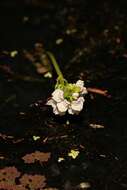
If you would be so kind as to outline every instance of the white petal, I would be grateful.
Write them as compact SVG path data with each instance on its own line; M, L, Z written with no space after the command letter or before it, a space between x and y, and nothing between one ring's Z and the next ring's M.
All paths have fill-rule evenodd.
M52 106L53 110L53 113L56 115L60 114L59 113L59 111L58 111L56 102L52 99L51 99L45 104L48 105Z
M59 112L57 108L58 107L54 108L53 107L53 112L55 115L59 115Z
M68 110L68 113L73 115L75 113L70 107Z
M84 85L84 81L80 80L79 79L76 83L76 85L82 88Z
M53 113L56 115L61 115L61 116L65 114L65 112L62 112L58 109L56 101L53 100L53 99L49 99L51 100L47 100L49 101L45 104L48 105L52 106L53 110ZM65 101L67 102L66 99ZM59 104L59 103L58 102L58 104Z
M59 112L63 112L62 113L67 111L68 107L69 104L67 100L63 100L65 101L61 101L60 103L57 103L57 107Z
M56 89L52 94L53 101L54 100L57 102L61 102L64 98L64 92L62 90L58 89Z
M53 99L49 99L51 100L47 100L49 101L45 104L48 105L49 105L53 107L54 108L56 108L56 103Z
M79 97L77 101L78 102L82 102L83 104L85 100L84 97Z
M71 105L72 110L80 112L83 108L83 104L85 100L83 99L85 98L81 97L80 98L79 97L77 101L73 101Z
M81 91L82 89L81 94L87 94L88 92L86 87L84 87L81 89Z
M81 91L81 94L87 94L88 93L86 87L84 87L84 81L80 80L79 79L76 83L76 85L80 87Z
M72 110L72 108L69 108L68 111L68 113L72 115L77 114L77 116L80 112L81 111Z
M56 115L60 115L61 116L65 115L65 112L61 112L57 109L59 108L55 108L54 110L53 108L53 113Z

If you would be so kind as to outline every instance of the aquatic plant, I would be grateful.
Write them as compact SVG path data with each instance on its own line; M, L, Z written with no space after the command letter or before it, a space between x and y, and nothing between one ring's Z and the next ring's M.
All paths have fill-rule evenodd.
M20 179L21 180L19 180L21 184L23 187L24 188L31 190L42 190L46 185L45 180L46 182L46 180L45 176L35 174L35 175L24 174Z
M85 100L84 96L87 94L87 90L85 86L84 85L84 81L80 80L79 80L75 83L67 83L69 82L65 79L64 78L59 66L54 57L49 51L48 54L51 60L56 71L58 76L57 81L54 92L52 93L52 97L48 100L47 105L51 105L53 109L53 113L56 115L65 115L65 114L67 110L69 114L79 114L79 112L83 109L83 105L85 101Z
M0 170L0 184L5 183L7 184L5 185L9 184L7 185L15 185L15 179L19 177L20 176L20 172L18 171L16 167L12 166L13 167L6 167Z
M53 113L56 115L61 115L59 116L65 115L68 110L69 115L70 114L78 114L82 111L85 100L85 96L88 92L97 93L105 96L109 96L107 94L107 90L102 90L94 88L86 88L84 85L84 81L80 80L79 80L75 83L69 83L64 77L56 60L54 56L51 52L47 52L47 53L49 56L55 69L58 76L57 81L54 92L52 94L51 98L49 98L46 104L52 106L53 110Z

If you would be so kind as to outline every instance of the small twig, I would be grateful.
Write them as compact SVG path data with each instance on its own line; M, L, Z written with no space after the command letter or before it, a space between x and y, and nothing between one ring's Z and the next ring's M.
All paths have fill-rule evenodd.
M69 136L67 135L61 135L61 136L47 137L43 140L43 143L46 143L48 140L48 142L53 140L57 140L67 138Z
M15 138L12 136L8 136L4 134L0 133L0 137L4 140L8 140L9 138L9 140Z
M22 139L12 140L13 145L14 144L17 144L24 141L24 138L20 138Z
M105 96L109 98L112 96L110 95L109 95L107 90L104 90L96 88L87 88L87 91L91 93L94 93L99 94Z
M0 141L2 139L10 142L16 144L21 142L25 139L24 138L18 139L16 141L14 136L9 136L5 134L0 133Z

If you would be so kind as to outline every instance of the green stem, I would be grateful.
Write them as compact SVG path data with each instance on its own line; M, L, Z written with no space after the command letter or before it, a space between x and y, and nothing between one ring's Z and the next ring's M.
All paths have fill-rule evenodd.
M59 77L63 80L64 80L64 78L59 66L54 56L51 52L48 51L47 54L51 60L52 63L55 69L58 76Z

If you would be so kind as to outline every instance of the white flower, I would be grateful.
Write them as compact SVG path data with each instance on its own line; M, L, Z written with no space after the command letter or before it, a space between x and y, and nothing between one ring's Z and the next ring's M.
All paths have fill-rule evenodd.
M66 100L65 99L61 100L61 103L56 95L55 99L56 98L57 101L58 99L58 102L53 99L55 97L53 96L49 101L48 99L47 105L48 105L52 106L53 110L53 113L56 115L60 114L58 115L64 115L68 108L69 104L70 103ZM55 92L57 90L53 91ZM56 93L57 95L59 94L57 93ZM54 92L53 94L54 96Z
M62 90L58 88L52 93L52 96L50 100L48 100L47 105L51 105L53 109L53 113L56 115L65 115L65 114L68 110L68 113L73 115L74 114L79 114L79 112L83 109L83 105L85 100L83 96L84 95L88 92L87 91L86 87L84 87L84 82L80 80L79 80L75 83L77 84L68 84L68 86L63 86L63 90ZM74 88L77 86L79 88Z
M53 107L54 108L56 108L56 104L54 100L53 99L49 99L47 103L45 104L48 105L49 105Z
M76 111L81 111L82 110L84 101L85 101L83 97L79 97L76 101L72 101L71 108Z
M59 112L64 113L67 111L69 103L67 100L64 100L62 101L58 103L57 102L57 107Z
M54 108L53 109L53 113L56 115L64 115L62 114L58 111L57 106Z
M76 101L72 101L72 102L68 110L68 113L71 114L78 114L83 108L83 104L85 100L83 97L79 97Z
M88 93L86 87L84 87L84 81L80 80L79 79L76 83L76 86L80 87L81 91L81 94L84 95Z
M60 101L64 100L64 92L60 89L56 89L52 94L52 99L56 101L57 102L62 102Z
M48 105L52 106L53 110L53 112L56 116L57 115L59 114L56 103L53 99L49 99L51 100L47 100L49 101L45 104Z
M84 81L80 80L79 79L76 83L76 85L82 88L84 85Z

